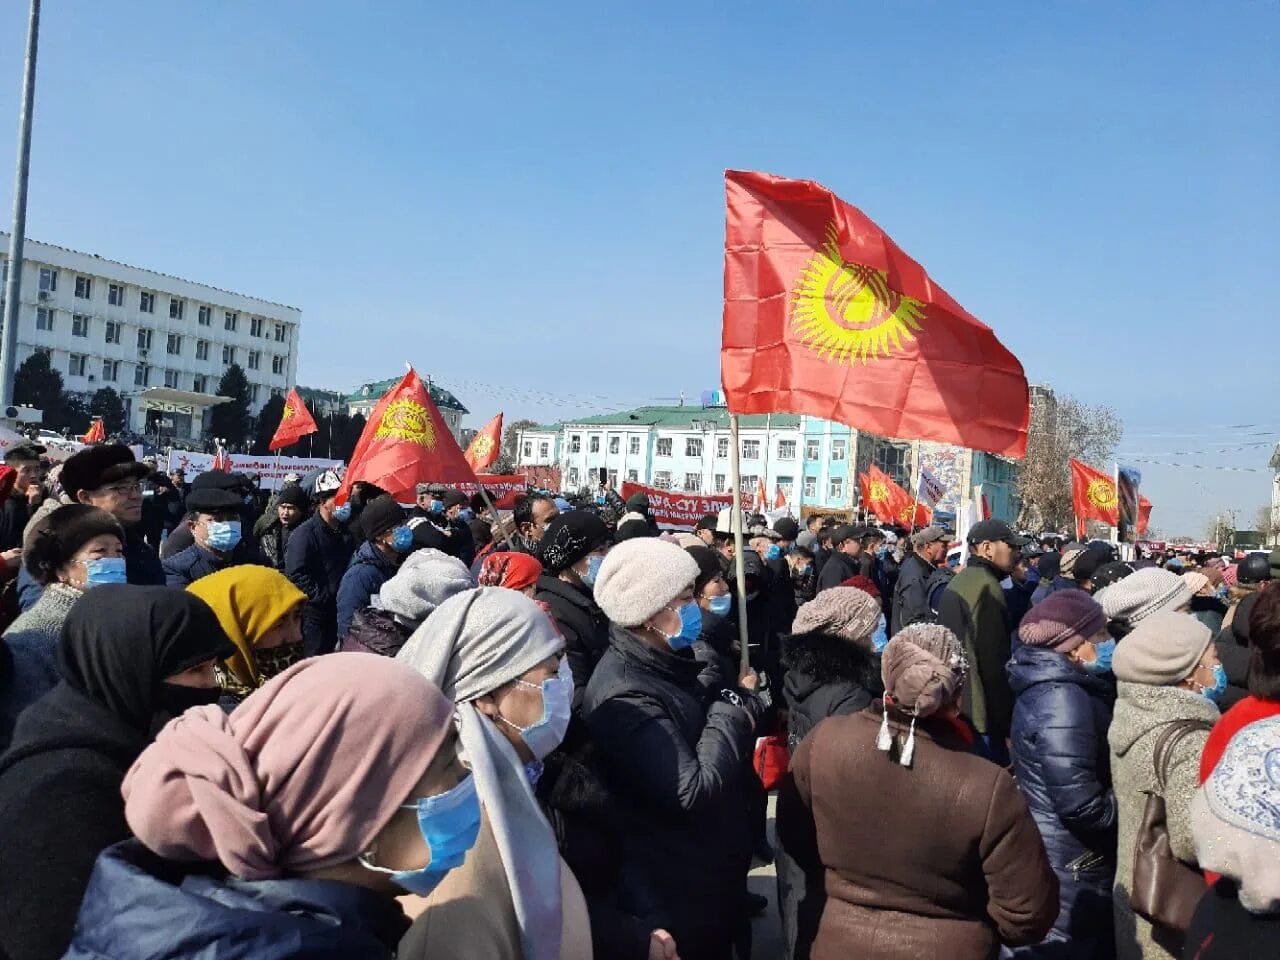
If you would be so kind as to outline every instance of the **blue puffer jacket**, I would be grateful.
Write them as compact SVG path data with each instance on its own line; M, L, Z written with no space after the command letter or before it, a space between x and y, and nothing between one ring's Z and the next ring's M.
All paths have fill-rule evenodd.
M1115 696L1113 679L1085 673L1059 652L1022 645L1015 650L1006 670L1015 699L1011 737L1018 784L1042 835L1049 860L1060 881L1060 915L1045 943L1013 951L1019 958L1095 958L1101 960L1114 956L1111 893L1115 874L1117 805L1110 781L1110 757L1107 739Z
M342 882L293 879L253 882L221 877L196 865L174 863L157 857L134 839L106 849L98 858L80 909L73 940L63 960L153 960L187 958L203 960L284 960L288 958L359 958L363 960L392 960L399 940L410 925L395 900Z
M342 577L336 596L338 638L345 638L357 610L369 606L371 597L379 592L382 586L394 573L396 568L384 558L371 541L364 541L351 558L350 565Z

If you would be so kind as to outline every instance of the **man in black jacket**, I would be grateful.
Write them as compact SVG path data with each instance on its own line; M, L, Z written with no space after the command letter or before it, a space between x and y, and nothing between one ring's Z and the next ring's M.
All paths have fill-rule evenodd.
M43 446L31 444L19 444L8 447L4 455L4 464L16 472L15 482L11 492L0 504L0 552L21 547L25 528L42 498L41 487L45 472L41 458L47 449Z
M197 580L226 568L246 564L269 565L251 540L242 539L241 514L243 504L241 498L226 490L206 488L193 492L187 500L189 511L188 523L194 540L191 546L163 561L168 586L184 589Z
M864 527L844 525L832 530L830 536L832 551L819 573L817 585L817 593L837 586L861 572L862 537L867 533Z
M316 481L312 499L316 505L313 514L292 533L286 549L285 574L308 598L303 608L303 626L304 648L308 656L331 652L337 643L337 592L356 545L345 526L350 514L349 504L337 507L334 499L341 482L333 471L325 471Z
M932 614L926 587L929 577L945 559L949 539L940 527L931 526L916 532L911 538L912 553L901 564L893 598L889 632L890 637L896 634L902 627L919 620L929 619Z

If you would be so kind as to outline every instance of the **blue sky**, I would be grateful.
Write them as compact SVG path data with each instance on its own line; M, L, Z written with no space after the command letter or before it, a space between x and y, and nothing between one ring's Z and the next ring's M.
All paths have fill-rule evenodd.
M45 0L28 235L302 307L301 382L337 388L397 373L406 359L455 389L480 423L498 410L547 420L716 386L723 268L723 168L758 169L820 181L869 214L1021 358L1031 379L1116 408L1127 424L1126 452L1215 466L1266 467L1267 447L1174 457L1172 451L1217 449L1280 439L1280 415L1273 400L1280 332L1272 313L1279 294L1280 118L1279 6L1272 2L1055 3L422 4L83 2ZM1158 528L1197 534L1215 507L1238 508L1242 521L1269 497L1271 475L1142 464ZM0 204L7 219L23 42L14 3L0 32Z

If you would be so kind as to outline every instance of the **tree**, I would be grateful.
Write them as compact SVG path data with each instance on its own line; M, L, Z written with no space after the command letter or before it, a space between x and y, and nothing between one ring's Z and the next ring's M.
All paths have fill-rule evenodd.
M1112 409L1104 405L1089 406L1068 395L1056 396L1048 393L1037 396L1032 409L1026 456L1018 467L1016 482L1022 506L1018 521L1020 527L1038 530L1074 530L1069 460L1073 458L1096 465L1109 461L1123 434L1123 425Z
M114 388L104 387L95 392L90 399L89 410L92 415L101 417L106 431L109 435L119 434L125 427L126 414L122 398Z
M44 424L54 430L67 426L67 413L62 374L52 367L49 353L39 349L24 360L15 370L14 391L14 403L41 409Z
M335 433L333 447L332 458L349 461L357 443L365 428L367 421L363 414L357 413L349 417L341 415L337 418L340 422L335 424Z
M252 453L259 456L269 453L269 444L281 422L285 405L285 399L278 394L273 394L264 405L258 416ZM291 447L283 448L278 452L284 455L293 455Z
M223 439L230 448L240 448L246 443L250 428L250 405L248 380L242 368L236 363L232 363L221 378L217 390L217 396L230 398L229 402L222 403L212 408L207 432L212 436Z
M519 435L521 431L538 426L536 421L528 419L519 419L506 425L503 436L502 449L503 454L510 461L512 466L519 461L518 451Z
M1280 531L1280 525L1277 521L1276 512L1270 504L1262 504L1257 509L1255 523L1255 529L1261 533L1263 538L1263 544L1267 546L1275 545L1277 541L1277 535Z

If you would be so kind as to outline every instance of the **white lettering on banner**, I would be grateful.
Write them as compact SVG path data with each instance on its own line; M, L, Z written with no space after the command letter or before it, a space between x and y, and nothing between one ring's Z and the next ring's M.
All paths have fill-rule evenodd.
M649 513L660 527L681 530L690 530L707 514L716 514L731 506L732 498L730 494L718 495L681 494L627 482L622 485L620 493L625 501L637 493L644 493L649 501Z
M282 486L286 475L292 473L300 476L317 469L331 469L342 465L344 461L322 458L279 457L277 466L277 458L269 455L259 457L246 454L229 454L230 467L228 471L261 476L261 489L276 490ZM216 456L211 454L174 450L169 455L168 470L182 469L188 483L196 476L211 469Z

